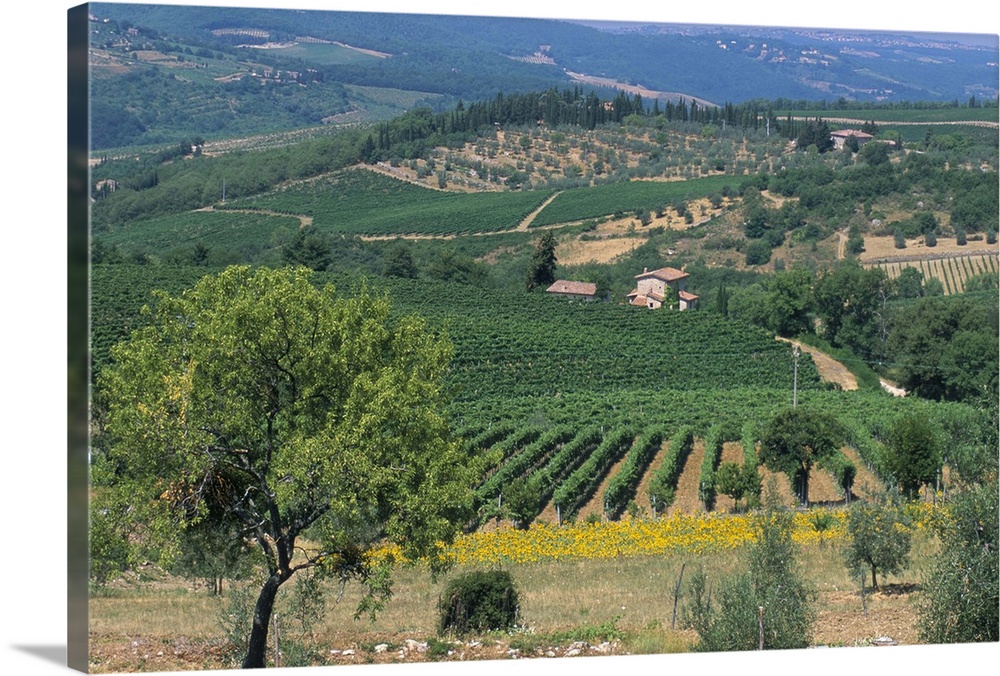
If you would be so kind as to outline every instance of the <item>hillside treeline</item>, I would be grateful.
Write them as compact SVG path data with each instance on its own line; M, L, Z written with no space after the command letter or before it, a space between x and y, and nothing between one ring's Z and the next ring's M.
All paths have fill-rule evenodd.
M346 129L335 135L266 151L266 159L260 152L244 151L207 158L188 145L180 155L174 146L165 151L104 161L92 171L94 194L93 222L96 231L133 220L199 208L215 203L224 197L238 198L270 190L281 182L312 177L358 163L423 157L432 147L457 147L498 126L519 126L540 124L591 129L601 125L621 122L632 115L651 120L728 124L758 127L763 115L756 104L710 108L683 101L647 107L641 97L620 93L610 100L577 88L560 92L555 89L527 94L499 94L487 101L457 105L450 112L436 113L428 108L418 108L374 127ZM115 191L95 190L106 178L115 181Z

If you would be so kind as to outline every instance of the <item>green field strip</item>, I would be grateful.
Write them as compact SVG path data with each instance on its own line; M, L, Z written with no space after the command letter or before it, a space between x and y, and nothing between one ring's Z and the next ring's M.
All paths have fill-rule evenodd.
M659 207L669 207L677 201L686 201L709 196L720 191L726 185L735 186L740 178L726 175L680 181L632 181L566 190L561 193L536 216L532 223L532 227L558 224L596 218L643 209L653 210Z
M950 274L950 267L948 259L940 259L935 262L939 275L945 286L945 291L946 295L954 294L955 292L954 284Z
M961 268L960 273L960 284L963 291L969 279L975 275L975 274L971 257L963 257L958 260L959 266Z
M373 235L414 234L431 235L450 235L510 231L551 196L552 191L457 193L434 190L362 169L342 171L324 178L262 195L233 201L227 207L234 209L245 208L311 216L317 229L328 232Z
M162 252L185 245L192 245L198 241L207 246L238 250L245 248L255 248L266 247L276 232L294 233L300 225L298 217L261 213L244 213L224 211L193 211L134 222L96 235L109 245L115 245L127 250Z
M952 272L953 262L954 259L943 259L938 261L942 277L944 279L946 288L946 293L953 294L957 292Z
M660 448L666 433L665 427L657 426L644 431L636 438L623 464L609 482L602 497L608 517L614 519L619 517L625 511L628 501L634 498L636 491L643 476Z

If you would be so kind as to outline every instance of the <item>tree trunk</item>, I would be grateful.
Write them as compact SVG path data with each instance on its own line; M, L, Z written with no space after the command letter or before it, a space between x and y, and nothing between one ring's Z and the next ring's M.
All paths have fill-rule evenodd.
M265 668L265 661L269 624L277 592L280 586L287 579L276 573L269 577L262 588L255 606L253 622L246 656L242 664L242 668Z
M876 566L872 564L872 588L874 589L878 589L878 586L876 576Z

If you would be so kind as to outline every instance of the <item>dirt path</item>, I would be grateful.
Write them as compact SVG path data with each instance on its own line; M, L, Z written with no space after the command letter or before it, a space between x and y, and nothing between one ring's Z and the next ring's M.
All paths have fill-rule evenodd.
M837 384L844 390L858 390L858 385L855 376L841 363L817 349L793 340L780 337L776 339L799 346L800 350L809 353L813 360L822 379Z
M612 477L616 475L627 458L628 452L626 452L610 469L603 479L597 490L592 497L579 511L576 518L577 522L582 522L593 513L603 517L604 511L603 501L604 493Z
M884 378L880 378L880 383L883 389L894 396L903 397L907 394L906 390L897 386Z
M543 210L557 198L564 191L557 191L536 209L520 222L514 231L524 232L529 229L530 225L540 212Z
M674 503L668 510L667 516L677 513L694 514L704 511L704 506L699 498L698 494L701 465L705 454L705 446L703 440L695 439L694 443L678 481Z

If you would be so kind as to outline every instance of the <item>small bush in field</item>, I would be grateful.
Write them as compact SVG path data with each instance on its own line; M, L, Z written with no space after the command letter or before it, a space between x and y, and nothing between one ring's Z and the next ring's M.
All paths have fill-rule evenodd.
M519 612L519 598L511 575L506 571L483 571L464 574L449 582L439 602L439 633L451 632L458 634L508 629L515 625Z

